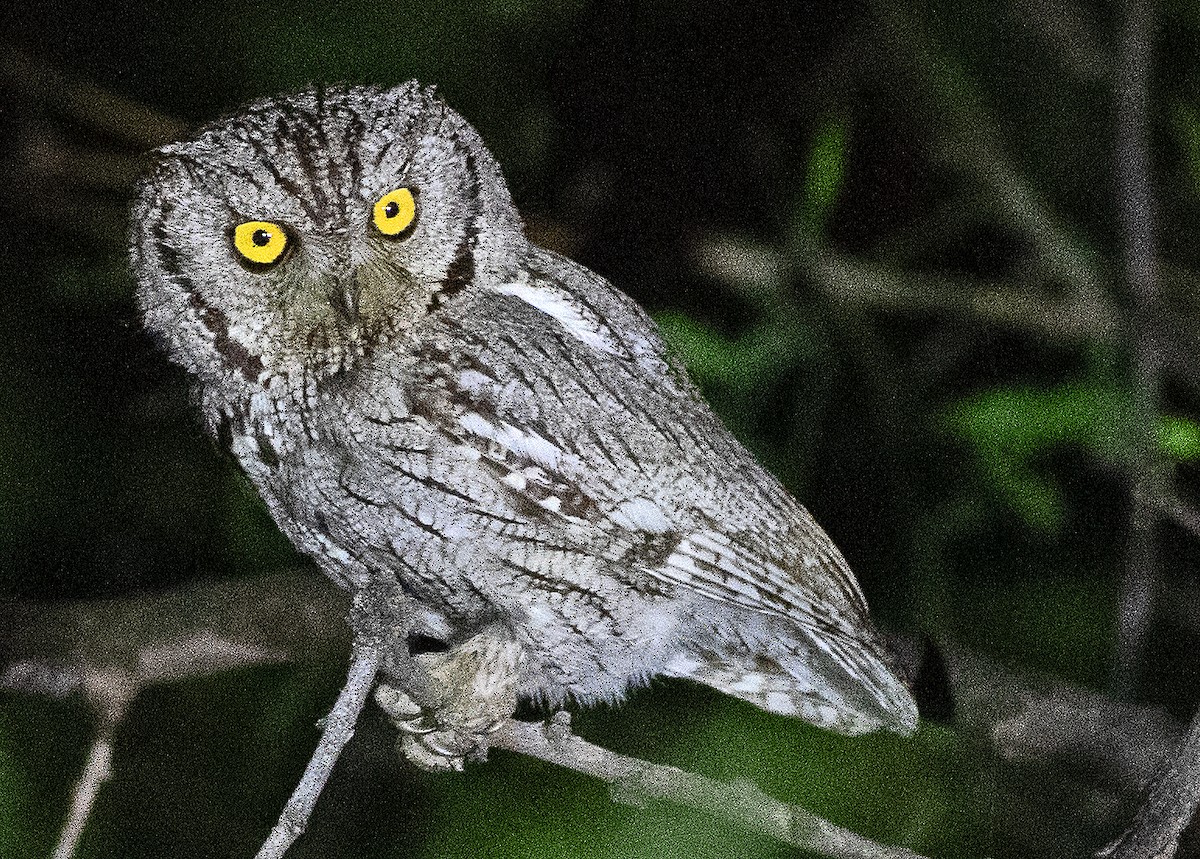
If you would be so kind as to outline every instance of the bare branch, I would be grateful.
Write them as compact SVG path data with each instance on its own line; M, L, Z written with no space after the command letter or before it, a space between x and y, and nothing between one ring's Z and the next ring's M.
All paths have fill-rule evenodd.
M91 676L120 673L128 676L135 691L149 684L183 680L261 664L293 662L327 662L347 652L350 638L346 617L350 606L345 594L311 570L300 569L254 579L193 584L173 591L102 600L59 602L0 602L0 688L64 695L80 687Z
M118 720L105 718L101 723L89 751L85 765L74 788L69 814L52 855L54 859L72 859L101 788L112 776L113 740Z
M1200 712L1194 719L1176 755L1161 767L1150 787L1131 827L1115 841L1096 854L1104 859L1169 859L1178 849L1180 836L1193 818L1200 803Z
M9 608L8 634L0 640L4 652L17 656L1 674L19 679L7 684L22 691L59 694L64 682L26 679L89 674L89 661L100 656L106 665L132 665L130 689L255 664L308 659L340 652L346 638L347 604L343 593L302 573L290 576L193 587L169 594L61 605L22 604ZM834 825L805 810L771 798L752 784L715 782L698 775L621 756L574 737L560 752L550 745L542 726L510 721L495 737L493 746L518 751L597 777L652 798L668 799L831 856L882 859L919 859L917 854L898 848L883 847ZM277 857L299 836L341 748L348 741L385 646L357 647L349 679L328 719L318 749L280 819L258 856ZM89 682L76 680L72 688L86 688ZM340 615L336 622L318 622Z
M20 604L20 612L0 610L0 641L11 661L0 665L0 677L26 679L4 684L24 692L61 696L63 689L127 688L128 679L145 670L143 684L173 681L209 673L282 660L331 662L344 659L348 638L346 595L307 570L284 576L190 587L172 593L86 603ZM1069 832L1080 819L1115 813L1148 782L1156 766L1178 743L1184 727L1160 709L1118 701L1101 693L1066 684L1060 678L1007 669L952 642L942 642L950 681L957 703L955 727L963 738L994 750L1000 760L1036 767L1042 777L1079 782L1077 796L1098 796L1099 807L1078 808L1059 823ZM668 789L691 792L660 797L731 819L759 832L807 832L803 826L813 823L809 844L825 844L839 856L868 842L773 799L764 800L754 785L695 782L686 778ZM568 743L562 753L547 747L546 730L562 733L562 727L519 724L505 726L493 746L529 754L612 782L618 763L651 768L635 771L649 781L644 790L634 777L618 784L619 789L657 799L655 780L671 773L634 759L582 753L591 746ZM147 648L170 656L148 662L137 654ZM109 665L107 681L89 664ZM169 664L166 671L136 666ZM162 643L191 642L183 649ZM997 801L1019 803L1022 796ZM1033 824L1025 818L1022 832Z
M309 661L342 649L347 635L344 598L335 588L305 570L293 574L250 581L202 584L167 593L106 600L53 603L6 602L0 610L0 688L60 698L81 691L100 723L84 767L74 788L70 811L55 851L55 859L72 857L99 793L111 774L114 736L130 701L146 686L200 677L256 665Z
M1117 128L1116 155L1119 217L1122 226L1127 286L1132 299L1132 398L1133 422L1132 454L1127 465L1132 492L1124 572L1118 606L1118 641L1112 687L1120 694L1130 694L1136 683L1159 585L1159 575L1155 532L1158 519L1158 500L1162 491L1156 433L1157 426L1161 356L1157 326L1159 273L1155 249L1156 216L1151 186L1147 114L1151 57L1153 12L1149 0L1129 0L1126 5L1117 88Z
M1070 684L1057 677L1004 668L991 659L948 641L941 645L955 698L957 728L991 749L1003 760L1040 764L1063 776L1066 763L1072 768L1108 778L1129 795L1141 790L1152 777L1158 762L1170 753L1183 734L1183 725L1159 708L1118 700L1102 693Z
M1006 281L993 282L928 272L906 273L823 249L813 255L807 271L834 304L893 314L933 313L1006 329L1056 341L1090 341L1114 342L1121 333L1123 324L1118 310L1094 294L1075 294L1062 298L1038 294L1031 284ZM783 291L783 285L796 278L800 271L789 264L785 253L770 245L717 234L697 243L692 255L699 270L749 297Z
M1192 536L1200 538L1200 510L1173 494L1162 501L1166 514L1174 523L1188 531Z
M766 794L750 781L722 782L674 767L624 756L584 740L571 732L568 714L559 712L550 722L532 724L509 719L493 737L491 746L523 754L599 778L611 785L619 798L664 800L709 813L785 843L838 859L921 859L920 855L907 849L879 844L833 824L799 806L784 803Z
M356 645L345 685L329 715L325 718L322 735L301 779L255 859L280 859L288 848L305 830L319 796L327 781L342 750L353 735L355 725L366 703L381 662L380 648L376 645Z

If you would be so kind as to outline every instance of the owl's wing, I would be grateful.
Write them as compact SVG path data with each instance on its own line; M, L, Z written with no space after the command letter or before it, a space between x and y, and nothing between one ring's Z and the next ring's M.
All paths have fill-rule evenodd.
M744 664L745 646L722 655L709 649L702 660L683 656L667 668L765 707L854 733L879 727L878 713L895 729L910 733L916 718L909 695L891 670L889 657L872 630L861 591L839 551L809 515L717 425L700 426L706 438L721 450L683 452L668 436L629 428L630 456L614 464L618 446L596 414L574 412L569 395L558 401L559 414L528 420L471 390L455 389L449 398L464 409L447 431L458 446L475 453L528 521L538 521L541 533L575 534L606 559L611 574L646 592L689 592L764 616L763 629L778 628L781 641L794 638L796 627L808 633L789 659L777 648L778 664L792 679L784 683ZM822 676L810 699L797 691L797 678ZM705 468L715 468L726 481L720 501ZM567 433L570 426L588 426L589 444ZM657 466L652 466L654 445L661 448ZM557 568L544 572L565 577L568 571ZM859 702L831 708L832 700ZM748 460L730 468L735 456Z
M648 592L690 593L765 618L759 625L805 637L836 673L846 672L859 682L841 685L864 688L887 710L908 712L911 705L868 621L864 598L840 553L811 517L724 427L668 353L655 326L636 305L597 276L563 259L546 255L515 277L477 290L467 311L441 317L409 398L429 414L434 428L480 465L480 477L499 489L522 526L534 528L539 542L576 547L589 557L603 559L602 572ZM535 572L542 576L567 578L573 574L566 559ZM524 551L498 543L496 551Z

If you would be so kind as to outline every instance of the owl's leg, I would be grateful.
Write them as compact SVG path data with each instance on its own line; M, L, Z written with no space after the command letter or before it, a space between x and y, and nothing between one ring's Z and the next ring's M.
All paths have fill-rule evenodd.
M375 690L376 699L401 732L399 745L403 755L418 766L430 770L462 770L466 756L482 757L486 754L488 738L516 710L518 681L523 648L501 624L493 624L446 652L422 654L412 657L422 671L403 687L383 682Z

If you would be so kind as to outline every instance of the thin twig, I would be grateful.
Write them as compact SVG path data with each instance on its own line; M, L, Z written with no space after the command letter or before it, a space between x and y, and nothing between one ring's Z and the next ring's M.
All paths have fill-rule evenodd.
M353 735L356 722L365 705L381 661L380 647L372 644L356 644L345 685L331 711L325 719L322 735L301 779L255 859L278 859L305 830L319 796L327 781L342 750Z
M1147 115L1152 47L1153 10L1149 0L1128 0L1120 52L1121 58L1117 84L1117 118L1116 161L1119 215L1122 228L1127 285L1132 301L1132 444L1128 469L1132 492L1124 571L1118 606L1118 640L1112 683L1114 692L1127 696L1135 687L1160 581L1154 531L1159 517L1158 498L1161 493L1156 436L1161 358L1157 334L1158 270L1155 248L1155 211L1151 185Z
M936 133L927 140L931 154L953 169L972 179L990 202L989 208L998 220L1027 237L1046 276L1067 286L1076 299L1097 307L1103 304L1103 280L1097 257L1074 238L1070 231L997 143L1005 138L982 98L972 94L969 76L930 37L920 18L919 6L888 0L873 0L871 6L888 64L879 70L879 82L893 91L906 113L918 121L923 117L936 117Z
M548 723L528 723L509 719L492 738L491 746L527 755L599 778L613 787L619 797L635 800L665 800L716 815L753 831L760 832L779 841L837 859L921 859L921 855L907 849L879 844L835 825L797 805L787 804L770 796L748 781L726 783L674 767L625 756L591 743L570 732L567 714L561 713Z
M1030 284L1013 281L990 282L974 278L927 272L906 272L846 256L825 247L810 254L809 274L833 302L878 312L913 315L930 313L993 326L1056 341L1114 341L1121 332L1121 319L1115 307L1091 294L1074 293L1064 298L1038 294ZM793 256L776 247L731 236L712 235L694 245L693 257L699 270L751 298L767 291L783 292L783 284L794 281L800 272Z
M1173 495L1163 501L1165 512L1174 523L1188 531L1192 536L1200 538L1200 509L1196 508L1177 496Z
M53 853L53 859L71 859L76 850L101 788L112 776L113 742L116 728L119 723L119 715L103 717L90 748L85 765L74 787L70 810Z

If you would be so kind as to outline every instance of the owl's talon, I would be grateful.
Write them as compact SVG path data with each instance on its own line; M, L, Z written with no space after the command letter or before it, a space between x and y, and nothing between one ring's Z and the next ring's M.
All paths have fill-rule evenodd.
M455 750L446 747L450 744L439 743L435 737L425 737L424 744L430 749L448 759L459 757L459 753Z
M415 719L394 722L395 726L400 730L408 734L415 735L425 735L437 730L437 726L429 722L423 716Z
M418 767L430 771L464 771L467 757L475 761L486 761L487 743L483 736L478 734L467 734L444 730L418 736L407 734L402 734L398 747L403 757Z

